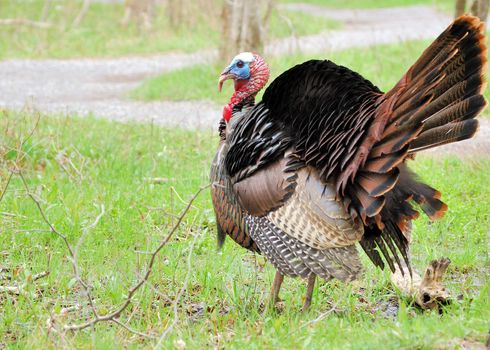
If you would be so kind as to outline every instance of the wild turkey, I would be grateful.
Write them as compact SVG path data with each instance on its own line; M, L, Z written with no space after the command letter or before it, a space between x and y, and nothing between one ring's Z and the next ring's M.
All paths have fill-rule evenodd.
M212 197L217 219L219 245L228 234L243 247L264 254L277 270L272 289L272 298L277 299L283 276L308 278L308 287L304 309L309 306L316 276L347 281L355 279L362 270L356 246L358 242L375 266L383 267L387 264L392 272L407 271L412 274L409 257L411 222L420 214L411 206L414 201L432 219L441 218L447 209L438 191L420 182L404 163L419 151L472 137L479 127L475 117L487 106L483 95L487 56L483 25L476 17L462 16L456 20L427 48L416 62L390 91L384 93L357 73L327 60L310 60L289 69L272 82L258 104L254 103L255 96L268 81L269 69L263 59L256 53L240 53L220 75L219 88L228 79L234 79L235 92L224 109L220 129L221 141L212 169ZM445 270L449 261L445 260L432 266Z

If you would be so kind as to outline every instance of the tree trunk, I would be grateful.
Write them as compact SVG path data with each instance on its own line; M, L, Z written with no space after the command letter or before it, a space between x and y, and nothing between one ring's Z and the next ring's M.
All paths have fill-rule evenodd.
M229 0L224 3L221 16L223 25L221 45L220 48L220 59L224 62L240 52L247 51L261 52L263 50L269 25L270 16L274 2L273 0ZM266 14L262 15L263 11Z
M466 0L456 0L455 13L455 18L457 18L464 14L465 12L466 4Z
M46 20L49 14L50 4L50 0L45 0L44 3L40 19L41 22L47 21Z
M166 11L171 27L176 28L179 26L179 25L185 18L184 12L185 8L184 0L167 0L167 4Z
M77 16L74 20L72 24L73 27L77 27L80 25L89 9L91 2L91 0L84 0L81 8L80 11Z
M476 16L480 18L482 21L486 22L487 20L489 9L489 0L475 0L471 8L471 13Z
M156 4L154 0L125 0L125 11L121 23L123 26L127 26L131 20L135 20L139 27L147 30L151 29L154 15L155 15L155 10Z
M456 18L468 12L475 16L479 17L482 21L486 22L488 16L489 8L489 0L474 0L469 11L466 11L466 0L456 0L455 13L455 18Z

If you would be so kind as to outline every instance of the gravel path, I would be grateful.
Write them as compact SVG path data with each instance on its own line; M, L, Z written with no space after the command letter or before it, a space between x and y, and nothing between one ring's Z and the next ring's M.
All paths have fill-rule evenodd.
M18 109L28 106L43 112L53 113L75 113L81 115L91 114L104 118L121 121L129 121L154 122L161 125L191 128L215 128L221 108L210 102L196 101L168 102L139 102L130 100L126 94L148 77L201 62L211 62L216 56L216 50L208 50L190 54L170 54L141 57L130 57L114 59L27 60L13 60L0 62L0 108ZM277 55L296 52L321 53L349 48L397 42L406 40L435 38L450 22L451 18L438 12L434 8L425 6L368 10L339 10L304 4L288 4L285 8L341 21L345 24L342 30L328 31L315 35L277 40L270 44L266 49L267 55ZM484 119L480 134L479 141L485 143L486 150L490 150L490 125Z

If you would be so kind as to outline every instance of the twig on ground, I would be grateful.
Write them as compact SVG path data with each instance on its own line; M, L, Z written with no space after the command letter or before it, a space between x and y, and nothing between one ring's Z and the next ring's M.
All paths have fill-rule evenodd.
M17 229L13 231L16 233L43 233L47 232L51 233L51 230L47 229Z
M0 216L1 215L9 217L16 217L25 218L23 219L27 218L26 216L18 214L11 213L5 212L0 212Z
M20 295L21 294L21 290L19 286L0 286L0 293L1 293L5 292L11 294Z
M108 320L117 324L123 328L131 333L133 333L140 336L153 339L156 339L156 337L150 334L144 333L134 329L130 327L124 323L120 321L116 318L112 318L112 319Z
M44 3L40 18L41 21L44 22L48 16L49 12L50 2L50 0L45 0Z
M84 227L81 235L74 250L75 255L75 259L77 257L80 246L82 245L85 238L88 232L92 229L97 226L101 218L104 216L105 212L105 206L102 204L100 207L100 211L99 215L95 218L94 222L88 226Z
M62 326L64 330L81 330L92 326L103 321L112 321L120 317L123 312L131 303L134 295L148 279L152 271L156 257L163 247L167 244L179 227L183 219L192 206L193 202L199 195L202 192L210 186L208 185L199 189L190 200L178 219L176 223L172 228L170 232L154 251L151 255L147 268L143 276L134 286L129 289L125 301L114 311L103 316L95 314L95 317L86 322L78 324L70 324Z
M8 178L7 177L7 181L0 195L0 202L2 201L7 190L11 180L14 173L14 171L11 171Z
M69 259L71 263L74 274L77 281L83 288L86 294L93 313L97 318L98 316L97 311L94 304L89 285L81 277L77 261L77 250L73 249L66 236L57 230L51 223L48 219L39 201L31 192L23 174L21 170L18 170L18 174L22 181L27 194L33 201L37 207L39 212L42 216L43 220L49 227L52 232L62 239L69 253ZM85 236L89 229L94 227L99 221L102 216L105 212L104 205L101 208L101 213L98 215L93 224L84 229L81 239ZM78 249L79 245L75 248Z
M143 178L143 180L150 183L157 184L168 183L169 181L169 179L168 178L160 177L145 177L147 178Z
M176 190L175 187L171 186L170 188L173 194L174 193L180 201L181 203L186 204L186 202L179 194ZM173 210L173 206L172 204L172 208Z
M80 310L84 307L83 306L79 304L75 304L75 305L69 307L65 307L60 310L59 314L62 315L66 315L71 312Z
M40 113L38 111L37 116L37 118L35 123L33 127L30 131L26 138L24 138L21 142L21 146L22 146L32 137L39 124L41 117ZM21 149L23 147L20 147L20 148Z
M40 279L49 275L49 271L43 271L41 272L36 274L32 276L32 281L36 281L36 280Z
M303 328L311 325L316 323L320 321L329 315L337 310L337 306L340 302L340 301L336 303L330 308L330 309L322 313L316 318L308 322L307 322L296 329L290 332L290 334L292 334L298 331Z
M38 196L32 193L21 169L17 166L11 173L6 186L5 191L14 173L20 177L25 190L26 194L34 203L45 224L49 227L49 231L61 238L68 252L68 258L71 262L72 268L76 281L82 286L89 303L93 317L82 323L63 324L59 329L56 324L56 316L61 316L69 312L79 310L81 306L63 309L58 315L53 315L47 319L47 323L50 334L55 333L59 334L64 341L64 333L68 331L76 331L95 326L98 322L109 321L115 323L130 332L142 337L157 338L150 334L146 334L132 328L118 319L132 302L133 296L148 280L152 271L157 256L163 248L170 240L181 224L184 218L191 208L195 200L209 185L201 187L186 204L186 206L179 216L175 218L176 222L172 226L170 231L151 254L147 265L144 274L139 278L138 282L128 289L126 297L122 304L112 312L101 316L97 311L91 292L91 287L81 276L80 270L77 259L79 249L89 231L97 225L105 212L104 206L100 206L100 212L92 224L84 228L75 248L68 241L67 235L55 228L48 218L45 211L41 205L42 201ZM184 283L174 301L174 321L159 338L159 345L172 329L178 320L178 314L177 305L179 301L186 289L191 271L191 254L198 235L196 235L191 246L187 262L188 269ZM5 291L16 294L22 293L22 289L17 286L11 287L0 287L0 291ZM32 276L32 282L47 275L49 272L44 272ZM31 136L36 128L35 126L27 138L22 141L23 145ZM2 192L0 199L3 199L4 192ZM85 1L84 4L89 4L91 1ZM178 194L178 198L183 201ZM39 117L36 124L36 126L39 121Z
M5 292L10 294L19 295L24 293L24 290L28 284L40 279L49 275L49 271L45 271L38 273L29 277L28 276L28 280L20 285L10 286L0 286L0 293Z
M196 234L190 247L187 259L187 272L182 286L175 298L173 302L173 311L174 315L172 323L169 325L161 335L155 347L157 349L161 348L162 343L167 335L173 329L175 325L178 321L178 310L177 306L185 290L186 290L191 271L191 264L192 252L197 239L198 235Z

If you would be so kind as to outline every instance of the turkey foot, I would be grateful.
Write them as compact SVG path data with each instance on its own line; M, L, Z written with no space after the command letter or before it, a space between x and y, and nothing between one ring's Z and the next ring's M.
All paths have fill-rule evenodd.
M429 310L439 309L439 305L447 305L451 301L449 292L447 291L442 282L443 276L450 262L450 258L441 258L433 261L428 266L422 279L414 270L412 278L411 278L407 267L404 268L404 275L398 268L391 276L392 281L405 295L414 295L417 304L423 309L431 309Z
M440 258L440 259L432 261L427 268L417 291L416 297L416 301L419 306L424 309L432 309L430 310L439 309L439 305L446 305L450 303L450 295L442 283L443 276L448 266L451 262L449 258Z

